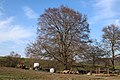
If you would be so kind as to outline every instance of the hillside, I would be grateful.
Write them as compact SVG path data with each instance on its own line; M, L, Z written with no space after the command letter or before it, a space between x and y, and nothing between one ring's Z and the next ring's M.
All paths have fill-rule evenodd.
M119 80L120 78L120 76L113 77L115 76L111 77L105 77L91 76L84 75L70 74L66 74L52 73L54 74L47 72L35 71L31 70L27 70L12 68L0 67L0 80Z

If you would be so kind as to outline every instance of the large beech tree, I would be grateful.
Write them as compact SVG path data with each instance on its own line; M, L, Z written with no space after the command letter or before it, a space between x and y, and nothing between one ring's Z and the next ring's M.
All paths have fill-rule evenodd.
M27 51L27 55L38 55L49 58L57 60L62 63L65 67L65 69L68 69L68 66L72 63L74 58L77 54L81 53L84 45L86 45L89 40L89 24L88 24L86 16L74 10L64 6L61 6L57 8L50 8L46 10L45 11L42 15L40 15L38 22L38 34L37 38L35 42L30 44L29 45L26 49Z
M104 27L102 31L103 31L103 43L104 41L105 45L108 49L110 54L111 54L112 58L111 59L113 71L115 68L115 61L114 63L115 59L115 54L116 50L118 52L120 49L119 50L120 46L120 29L118 25L112 24L110 25L109 25L105 27Z

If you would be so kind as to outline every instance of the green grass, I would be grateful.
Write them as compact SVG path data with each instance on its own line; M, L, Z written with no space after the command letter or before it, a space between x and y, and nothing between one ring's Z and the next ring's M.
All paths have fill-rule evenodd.
M95 76L80 75L70 74L64 74L54 73L54 74L47 72L36 71L30 70L26 70L13 68L1 67L0 68L0 80L120 80L120 76L105 77Z

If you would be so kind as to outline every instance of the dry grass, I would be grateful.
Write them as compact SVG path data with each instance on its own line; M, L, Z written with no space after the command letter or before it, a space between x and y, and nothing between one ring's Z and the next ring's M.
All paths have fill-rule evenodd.
M73 74L62 74L54 73L54 74L46 72L37 71L29 70L25 70L12 68L0 67L0 80L120 80L120 76L105 77L103 76L92 76L82 75L78 75L76 74L77 75Z

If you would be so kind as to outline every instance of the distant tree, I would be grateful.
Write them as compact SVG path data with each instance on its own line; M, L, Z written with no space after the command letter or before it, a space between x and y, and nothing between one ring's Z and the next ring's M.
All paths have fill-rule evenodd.
M20 58L21 56L21 55L13 51L12 52L11 51L9 56L11 57Z
M112 63L112 67L114 71L115 67L115 61L114 63L115 57L115 52L120 50L120 30L119 26L115 25L116 24L113 24L109 25L105 27L104 27L102 31L103 31L103 41L109 52L109 53L112 57L111 61Z
M21 56L17 53L13 51L9 53L11 54L5 57L5 61L4 62L6 63L4 63L6 67L16 67L17 63L18 65L21 59L20 58Z
M37 43L37 39L35 42L30 42L26 48L26 56L32 58L37 58L35 59L43 58L44 54L42 55L41 53L43 52L41 46L41 45L38 41Z
M81 53L83 45L83 44L87 44L87 43L89 40L89 24L88 24L86 16L74 10L64 6L62 6L58 8L50 8L46 10L45 10L44 14L40 15L39 20L38 26L39 24L38 31L38 36L35 42L34 43L30 43L26 49L27 53L27 55L38 55L53 59L57 60L62 63L65 67L65 69L68 69L69 64L73 61L73 58L77 55L75 54Z
M97 63L99 59L104 57L106 54L103 48L102 49L102 45L96 41L94 41L86 47L85 51L81 54L80 53L80 57L79 55L80 59L84 60L86 63L86 61L92 63L92 67L95 68L96 61ZM82 55L82 56L81 57L81 55Z

